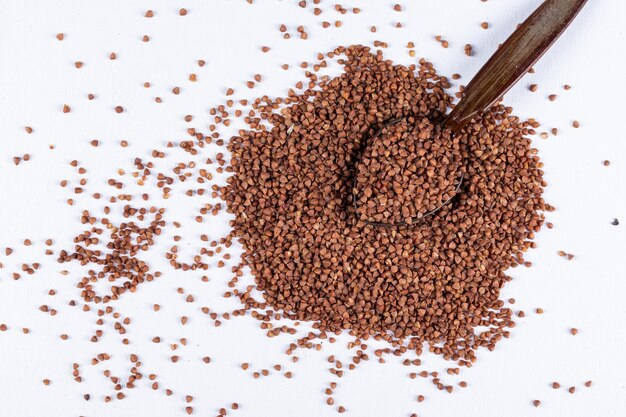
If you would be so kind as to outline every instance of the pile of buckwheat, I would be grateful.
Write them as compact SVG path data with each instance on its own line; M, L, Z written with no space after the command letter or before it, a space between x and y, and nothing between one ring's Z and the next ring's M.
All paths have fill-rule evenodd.
M315 321L320 331L351 330L356 336L373 336L393 342L403 342L419 354L426 343L429 350L470 367L478 347L492 349L513 325L512 312L499 297L500 290L509 279L504 270L525 263L523 256L544 220L542 212L551 208L543 202L542 164L526 135L534 133L531 124L511 115L511 109L498 104L452 137L435 125L452 105L447 78L439 76L431 64L422 60L417 68L392 64L379 52L360 45L338 48L327 56L338 59L344 70L341 76L327 80L310 73L311 88L282 99L262 98L253 103L259 117L247 119L251 127L230 140L232 175L221 192L235 218L233 232L245 248L244 262L249 265L268 304L291 319ZM464 175L461 189L452 202L425 220L405 227L376 227L363 220L369 216L376 220L403 220L422 207L432 208L455 183L460 172ZM416 125L399 126L386 143L363 145L390 120L413 116ZM355 191L366 199L357 214L352 195L355 165L363 150L365 159L359 164ZM425 196L420 180L436 191Z
M316 0L297 0L267 22L274 27L266 34L259 25L250 50L225 46L243 56L255 51L280 74L303 70L304 76L281 97L262 95L257 88L278 78L260 68L219 88L224 97L207 100L208 114L193 114L192 90L204 97L207 79L222 81L220 66L239 62L219 59L220 28L207 32L204 22L199 36L212 38L209 49L194 49L186 37L167 37L206 20L201 7L140 10L127 33L115 24L115 42L92 45L80 26L65 33L63 19L48 27L25 18L40 15L25 10L14 22L42 28L52 53L46 56L46 71L55 74L54 58L79 78L53 106L59 120L51 124L26 105L27 115L17 115L20 105L8 100L25 134L4 162L25 175L47 159L71 166L69 174L42 166L45 181L55 177L65 202L77 214L71 236L28 237L2 247L0 262L3 284L10 292L12 281L24 283L29 299L0 321L0 337L6 334L13 352L21 352L27 339L38 343L51 336L45 355L3 355L24 382L34 378L48 393L39 406L54 395L114 406L142 388L173 400L181 415L249 415L267 404L283 404L284 391L249 399L235 378L250 378L255 394L264 380L273 385L279 377L313 386L336 413L355 412L340 392L351 380L342 379L368 361L402 363L409 379L425 378L440 391L450 393L468 387L463 368L473 366L480 348L492 350L529 311L514 310L515 298L500 299L509 268L532 265L524 257L552 207L543 201L543 166L529 138L558 136L560 127L537 132L540 122L516 118L511 108L498 103L455 134L442 125L464 90L461 74L451 74L456 89L426 61L402 30L414 20L410 4L390 4L362 9ZM100 84L94 75L104 68L133 81L152 105L173 114L178 101L186 131L183 140L166 139L142 129L151 149L135 152L135 129L113 134L140 114L124 83ZM370 45L341 46L308 62L271 61L296 49L308 57L303 41L335 42L344 26L365 40L382 35ZM223 333L239 318L254 320L265 336L280 339L283 356L250 354L260 350L236 328L232 346ZM464 53L463 59L488 53L488 41L482 49L446 32L429 37L448 53ZM187 73L172 78L146 57L157 58L173 44ZM323 379L302 377L300 348L323 352ZM546 380L543 388L573 393L593 386L593 380ZM203 377L219 372L211 382L236 388L225 396L204 384L194 384L193 370ZM382 56L386 47L399 53L404 38L411 66L396 64ZM45 144L47 155L39 150L44 140L67 137L57 126L66 126L82 139ZM96 157L116 164L116 172L102 182ZM527 89L554 103L562 97L533 82ZM268 10L253 11L249 21L234 1L231 14L251 23ZM73 394L55 373L58 360L75 388ZM116 125L111 131L82 130L101 120ZM430 399L428 391L410 391L417 404ZM585 338L585 328L567 327L568 335ZM550 314L550 304L532 307L535 315ZM532 396L527 405L539 408L547 399ZM429 362L427 350L451 362ZM474 23L484 30L503 25L485 21ZM556 255L570 262L576 255L559 249ZM113 49L121 35L132 48ZM22 313L22 307L36 309L41 320ZM10 389L28 387L9 375ZM40 361L54 357L55 367L39 367ZM86 415L97 408L77 408L75 414ZM89 322L74 322L72 314L85 316ZM121 160L111 159L118 144ZM121 73L125 59L133 70ZM570 120L576 130L586 121ZM22 369L15 367L21 356L26 360ZM57 259L52 269L45 259ZM385 7L390 16L377 16Z

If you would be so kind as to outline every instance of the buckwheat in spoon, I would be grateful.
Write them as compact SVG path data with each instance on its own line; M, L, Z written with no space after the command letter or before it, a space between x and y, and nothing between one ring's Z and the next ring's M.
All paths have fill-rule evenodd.
M385 227L416 225L453 201L455 196L462 191L464 172L464 161L461 153L463 129L475 116L491 107L514 85L519 81L565 30L588 0L546 0L513 33L496 51L465 88L462 98L449 114L440 120L419 119L414 117L404 117L388 121L377 133L362 143L360 155L355 164L353 176L352 201L359 219L372 226Z

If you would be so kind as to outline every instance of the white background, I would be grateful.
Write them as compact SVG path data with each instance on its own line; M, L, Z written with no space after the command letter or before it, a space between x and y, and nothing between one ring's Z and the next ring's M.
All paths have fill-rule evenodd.
M184 115L194 114L193 126L203 130L210 122L207 108L223 102L226 87L235 88L237 99L260 94L279 96L303 76L298 64L339 45L387 40L386 56L404 64L412 62L405 45L413 40L417 56L431 60L442 74L460 73L464 77L453 85L466 84L492 51L541 2L537 0L437 0L403 1L403 13L394 12L390 1L341 2L344 7L360 7L363 13L339 15L326 0L320 17L297 6L297 1L257 0L253 6L243 0L165 1L70 1L0 0L0 264L0 321L10 328L0 334L0 417L184 416L184 395L194 395L194 415L214 416L219 408L236 401L241 408L228 414L248 417L335 416L337 404L344 405L352 417L407 416L415 411L420 417L626 416L626 325L626 277L624 255L626 248L626 134L623 129L626 1L593 0L543 60L505 98L520 117L534 117L543 124L539 132L558 127L559 135L533 139L545 163L546 200L558 209L547 216L555 227L537 234L537 248L527 255L533 266L509 271L514 279L504 290L503 299L515 298L513 309L526 311L509 338L491 352L481 351L476 365L453 378L443 373L446 382L468 381L469 388L439 393L427 379L408 379L407 373L424 369L445 371L443 360L424 354L422 368L408 368L392 355L383 366L371 360L339 380L334 407L326 406L323 390L331 380L326 359L332 352L346 364L353 353L346 351L347 336L319 351L297 351L300 361L294 365L283 353L293 337L267 338L250 317L226 321L218 329L198 310L204 305L219 313L237 308L237 302L221 298L229 274L211 268L209 284L200 282L201 273L173 271L162 258L175 232L169 227L145 260L164 276L117 302L117 310L133 319L128 335L133 344L124 347L108 321L101 343L89 343L96 316L66 305L78 296L79 270L43 255L45 238L55 239L54 251L72 247L71 238L82 230L78 221L82 208L91 208L97 216L104 203L88 198L121 168L131 172L133 156L148 157L152 149L165 150L166 141L186 138ZM201 201L185 198L180 193L165 203L168 220L186 224L181 250L188 257L202 232L219 239L226 229L228 217L219 216L198 225L192 220ZM106 368L123 377L129 370L128 354L139 354L144 374L158 373L161 389L152 392L146 379L122 401L102 402L111 392L111 383L100 374ZM72 188L80 178L68 163L74 158L89 170L88 192L77 198L57 184L67 178ZM10 277L22 262L42 262L39 273L15 281ZM176 351L182 360L171 364L169 345L183 336L190 342ZM105 351L114 358L105 366L89 366L90 358ZM86 382L78 385L71 377L71 363L78 362ZM265 80L253 91L244 86L258 72ZM276 363L295 374L289 381L271 368ZM342 28L322 29L321 21L343 20ZM267 367L272 375L254 381L250 373ZM37 310L44 303L59 310L55 318ZM33 159L16 167L11 158L26 153ZM277 27L286 23L293 38L284 41ZM310 39L299 40L295 28L304 24ZM433 40L439 34L451 43L446 50ZM570 262L556 255L559 249L576 255ZM465 43L474 44L474 57L462 54ZM188 326L179 325L182 314L191 317ZM142 17L147 8L156 11L153 19ZM35 243L28 249L20 244L26 237ZM198 73L198 83L188 82L189 73ZM132 145L124 151L118 144L123 138ZM196 303L184 303L186 294L194 294ZM208 366L199 359L208 354L214 360ZM9 258L3 254L7 245L16 250ZM127 109L122 115L112 111L117 104ZM238 366L249 361L252 367L244 373ZM78 201L73 208L64 203L72 196ZM561 390L550 389L551 381L561 382ZM527 91L531 82L539 85L537 93ZM156 335L164 340L158 346L149 341ZM91 139L102 141L99 148L88 146ZM152 303L162 304L160 313L152 312ZM187 17L177 15L181 6L189 10ZM64 103L72 107L71 114L60 111ZM166 386L175 392L170 398L162 393ZM266 55L260 52L262 44L273 48ZM580 329L577 337L568 333L571 326ZM214 156L218 149L212 146L204 156ZM572 120L580 120L581 129L572 129ZM196 66L197 59L207 60L204 69ZM54 35L65 32L65 40L59 43ZM182 89L177 97L170 92L175 85ZM46 294L51 287L59 293L52 298ZM74 68L74 61L84 61L83 69ZM59 340L61 332L71 335L68 341ZM416 403L418 393L426 396L424 403ZM489 30L479 28L482 21L490 22ZM144 33L151 37L149 44L140 41ZM531 406L534 399L542 400L541 408ZM282 63L289 63L293 70L282 71ZM549 94L559 95L554 103L546 99ZM591 389L583 386L585 380L594 380ZM533 312L538 306L546 311L542 316ZM45 377L53 381L47 388L41 382ZM29 136L23 126L34 127ZM614 217L623 224L611 226ZM576 386L573 396L565 389ZM393 28L398 20L405 28ZM107 59L115 51L119 59ZM141 87L148 80L153 88Z

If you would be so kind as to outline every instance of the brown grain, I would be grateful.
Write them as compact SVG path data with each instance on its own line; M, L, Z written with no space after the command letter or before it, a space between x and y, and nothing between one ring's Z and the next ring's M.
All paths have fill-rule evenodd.
M407 68L384 60L381 52L372 53L369 48L356 46L334 50L332 56L341 56L345 72L337 78L312 82L314 88L289 97L287 107L274 113L281 100L259 99L254 103L262 118L273 126L269 129L244 130L230 142L232 176L221 193L234 217L234 233L246 249L245 263L251 267L265 302L289 319L314 321L319 332L350 329L357 335L374 334L389 341L407 339L418 353L423 343L443 343L442 347L431 347L432 352L466 365L474 361L476 348L491 348L510 333L505 328L514 326L511 312L499 298L499 290L510 279L503 273L509 266L526 265L522 252L531 247L530 241L543 223L542 176L539 159L526 136L532 133L531 124L513 116L510 109L498 104L454 137L467 179L455 203L432 216L427 223L402 228L380 229L369 226L352 206L350 196L354 162L362 146L388 120L402 116L413 116L422 130L450 108L452 99L445 91L449 82L436 74L432 65L422 60L417 68ZM411 184L399 180L390 190L405 192ZM479 338L474 332L475 325L494 326ZM376 183L386 176L371 175L366 169L361 173ZM249 307L257 305L247 294L240 299ZM404 164L411 154L399 153L396 161ZM399 215L397 211L387 209L387 216ZM507 173L503 172L503 157L506 161ZM367 188L367 180L358 189Z

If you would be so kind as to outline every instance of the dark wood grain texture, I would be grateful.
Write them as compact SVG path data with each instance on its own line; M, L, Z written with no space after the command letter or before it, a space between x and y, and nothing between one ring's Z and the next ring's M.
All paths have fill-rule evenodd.
M445 125L456 132L472 119L476 114L489 108L526 74L532 66L550 47L565 30L588 0L547 0L532 13L497 50L466 87L463 97L445 120Z

